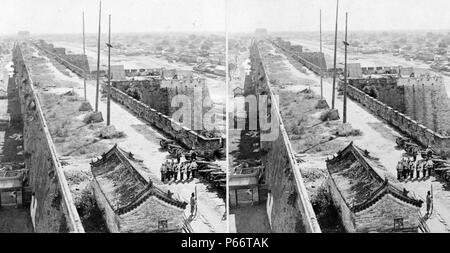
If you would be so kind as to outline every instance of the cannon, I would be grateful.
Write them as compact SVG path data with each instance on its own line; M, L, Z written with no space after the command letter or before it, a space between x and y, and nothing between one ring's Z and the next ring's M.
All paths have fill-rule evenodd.
M396 138L396 142L398 146L399 147L405 150L406 153L411 156L415 155L419 152L420 148L419 146L410 139L405 137L400 136Z
M169 144L175 144L175 141L173 140L162 139L161 138L160 143L161 148L165 150L168 149Z
M445 167L435 168L434 170L436 174L444 179L445 181L450 182L450 166L448 165Z

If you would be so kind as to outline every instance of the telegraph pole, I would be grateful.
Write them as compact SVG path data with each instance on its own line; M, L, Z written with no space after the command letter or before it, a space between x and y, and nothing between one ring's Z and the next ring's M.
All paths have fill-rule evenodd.
M336 15L335 32L334 51L334 67L333 74L332 93L332 109L334 109L335 105L335 92L336 74L336 66L337 48L337 39L338 21L338 12L339 0L337 0L336 11Z
M320 71L320 93L321 101L323 98L323 71L322 67L324 66L320 66L321 70ZM320 52L322 55L322 24L321 19L322 15L321 15L322 13L320 9Z
M85 28L84 15L84 11L82 14L83 33L83 55L86 55L85 50ZM85 101L87 101L86 84L86 73L84 73L84 97Z
M108 79L107 98L107 126L111 125L110 124L110 108L111 90L111 82L110 63L110 51L112 47L111 42L111 15L109 15L109 27L108 44L107 42L108 50Z
M99 92L100 71L100 46L101 28L101 0L100 3L99 14L99 18L98 37L98 46L97 51L98 49L97 56L97 79L96 88L95 107L95 111L98 112L98 108Z
M346 11L345 37L345 41L343 41L345 48L345 53L344 72L344 76L343 95L343 123L346 123L347 121L347 78L347 48L349 45L347 38L347 24L348 14Z

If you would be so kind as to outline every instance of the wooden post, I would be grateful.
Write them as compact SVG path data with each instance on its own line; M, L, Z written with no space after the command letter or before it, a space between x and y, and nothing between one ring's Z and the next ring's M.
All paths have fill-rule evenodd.
M110 109L111 91L111 82L110 63L110 51L112 46L111 43L111 15L109 15L109 26L108 45L108 79L107 98L107 126L111 125L110 124Z
M83 34L83 55L86 55L85 50L85 28L84 15L84 11L82 14L82 18ZM84 82L84 98L86 102L87 100L86 83L86 74L85 72L83 76Z
M323 99L323 71L322 67L324 66L320 66L320 98ZM320 52L322 55L322 25L321 21L322 13L320 9Z
M346 15L345 36L345 42L344 40L345 52L344 71L344 76L343 95L343 123L346 123L347 121L347 49L349 44L347 38L347 24L348 14L346 11Z
M337 48L337 40L338 22L338 12L339 0L337 0L336 11L336 17L335 28L335 32L334 51L334 61L333 74L332 93L332 109L334 109L335 105L335 92L336 74L336 66Z
M101 28L101 0L100 2L99 15L99 20L98 35L98 39L97 58L97 80L96 87L95 106L95 110L97 113L98 109L99 91L99 87L100 75L99 70L100 72L100 46Z

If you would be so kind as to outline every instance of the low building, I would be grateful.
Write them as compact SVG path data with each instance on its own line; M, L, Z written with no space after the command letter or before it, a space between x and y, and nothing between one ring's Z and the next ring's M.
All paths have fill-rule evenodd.
M178 200L173 197L173 193L163 191L144 179L136 169L140 167L143 169L142 162L134 158L132 153L126 152L116 145L106 153L105 153L96 161L91 162L91 169L93 176L92 185L94 194L100 209L104 211L104 217L110 232L127 232L129 233L140 232L146 233L151 232L182 232L184 227L185 221L184 211L187 203Z
M24 170L9 170L5 171L0 169L0 208L3 206L16 206L20 207L23 203L23 199L24 183L26 171Z
M417 232L420 225L419 218L419 213L422 201L412 197L405 189L401 190L393 184L384 179L380 175L380 171L385 171L385 169L375 158L370 156L367 151L362 150L356 146L351 142L347 147L342 150L334 157L326 161L329 176L327 180L327 186L332 198L334 204L338 210L343 225L347 231L352 233L371 232Z

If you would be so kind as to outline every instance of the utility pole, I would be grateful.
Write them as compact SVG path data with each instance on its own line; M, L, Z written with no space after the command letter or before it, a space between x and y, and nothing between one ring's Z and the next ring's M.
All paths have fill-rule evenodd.
M111 91L111 81L110 62L110 51L112 47L111 42L111 15L109 15L109 34L107 46L108 46L108 79L107 98L107 126L111 125L110 124L110 109Z
M82 14L83 33L83 55L86 55L85 50L85 28L84 15L84 11ZM84 98L86 102L87 100L86 83L86 73L84 73Z
M322 67L324 66L320 66L320 93L321 101L323 98L323 71ZM320 52L322 55L322 24L321 19L322 15L321 9L320 12Z
M101 28L101 0L100 3L99 14L99 18L98 37L98 46L97 51L98 49L97 56L97 81L96 86L95 107L95 111L98 112L98 108L99 92L100 71L100 46Z
M347 38L347 24L348 14L346 11L345 36L345 41L343 41L345 48L345 53L344 72L344 76L343 95L343 123L346 123L347 121L347 49L349 45Z
M338 12L339 0L337 0L336 11L336 15L335 32L334 51L334 64L332 89L332 109L334 109L335 105L335 92L336 74L336 66L337 48L337 39L338 21Z

